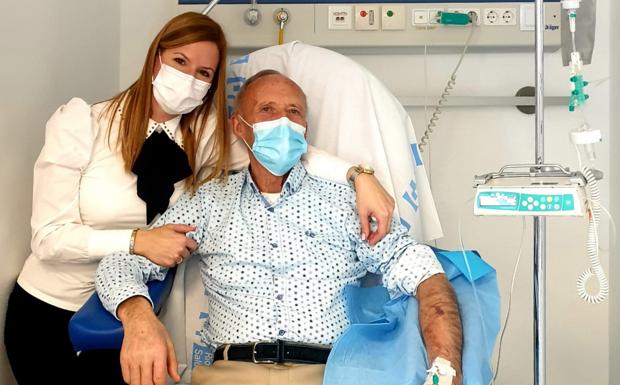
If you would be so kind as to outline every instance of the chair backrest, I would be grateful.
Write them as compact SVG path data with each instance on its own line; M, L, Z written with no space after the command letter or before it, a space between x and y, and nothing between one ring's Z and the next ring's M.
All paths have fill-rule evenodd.
M309 111L308 121L309 129L308 136L309 142L319 148L355 163L367 163L374 167L378 177L397 202L397 212L402 224L409 228L411 234L418 240L428 240L441 237L442 233L424 166L418 151L414 130L408 114L387 88L363 67L349 58L329 50L304 44L299 41L284 45L266 48L234 60L230 63L227 81L227 96L230 103L229 111L240 88L247 78L263 69L274 69L286 75L299 84L307 96ZM208 315L203 285L200 280L198 260L190 260L179 269L176 281L163 318L169 329L177 349L177 357L180 363L191 367L210 360L212 351L201 343L200 334L202 326ZM183 375L184 382L189 382L189 369Z

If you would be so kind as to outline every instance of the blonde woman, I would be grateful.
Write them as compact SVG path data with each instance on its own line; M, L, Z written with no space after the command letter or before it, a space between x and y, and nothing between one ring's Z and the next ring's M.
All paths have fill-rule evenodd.
M92 106L76 98L59 108L47 122L45 143L34 169L34 180L31 253L26 261L9 300L5 330L5 342L11 366L19 384L78 383L85 373L91 373L80 383L122 383L117 352L83 353L78 359L69 341L67 327L70 318L94 291L94 275L98 262L104 256L122 250L145 256L156 264L169 267L182 262L196 247L196 243L184 235L193 229L192 224L172 225L149 229L148 225L185 191L195 188L201 181L217 178L225 179L229 170L243 167L248 161L243 144L233 137L227 125L225 90L226 41L220 26L208 17L197 13L185 13L170 20L157 35L149 48L141 75L130 87L110 100ZM363 221L364 235L374 244L387 232L394 202L372 175L363 174L355 179L359 210ZM351 172L350 165L312 148L306 156L309 171L326 178L344 182ZM368 216L374 216L379 222L379 231L369 233Z

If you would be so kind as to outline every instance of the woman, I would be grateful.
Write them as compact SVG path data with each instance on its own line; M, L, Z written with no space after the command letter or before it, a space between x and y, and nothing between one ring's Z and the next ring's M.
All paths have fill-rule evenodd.
M237 169L247 164L247 155L242 143L232 137L227 127L225 88L226 41L220 26L206 16L196 13L185 13L174 18L163 27L150 46L141 75L136 82L111 100L90 106L80 99L73 99L55 113L47 123L45 144L35 165L32 224L32 249L9 300L5 330L5 342L10 363L19 384L76 383L85 375L80 383L111 383L121 379L117 351L108 356L76 355L69 341L67 327L70 318L94 291L94 275L98 261L104 256L122 250L144 256L162 266L175 266L194 251L197 245L184 234L193 229L190 225L171 225L150 229L145 228L186 190L196 188L200 181L225 177L230 169ZM394 202L371 175L356 179L360 215L364 220L365 233L374 244L385 232L368 233L368 215L376 216L382 224L389 223ZM335 169L344 170L335 179L344 181L349 165L312 149L306 159L313 169ZM110 372L107 359L114 360L115 371Z

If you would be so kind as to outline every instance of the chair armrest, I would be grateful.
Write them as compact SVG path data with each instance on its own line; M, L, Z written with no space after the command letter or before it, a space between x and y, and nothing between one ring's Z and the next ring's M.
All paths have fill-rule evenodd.
M75 352L90 350L113 349L120 349L121 347L124 334L122 324L111 314L104 308L96 291L79 310L74 314L69 323L69 335ZM168 297L171 290L177 268L171 268L163 281L152 281L147 284L149 294L154 305L154 310L157 315Z

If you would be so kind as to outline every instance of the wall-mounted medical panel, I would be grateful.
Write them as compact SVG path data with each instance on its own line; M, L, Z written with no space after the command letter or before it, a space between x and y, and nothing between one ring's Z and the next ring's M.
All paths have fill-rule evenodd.
M369 3L400 3L423 4L435 4L439 3L443 4L456 3L510 3L515 1L513 0L461 0L449 1L427 0L402 0L390 1L386 0L382 1L372 0L295 0L262 0L261 4L314 4L327 3L334 4ZM209 1L201 0L179 0L178 4L207 4ZM219 4L247 4L249 0L220 0ZM536 0L523 0L518 3L534 3ZM560 2L562 0L543 0L546 3Z
M259 2L255 7L261 15L259 22L253 25L246 20L247 11L252 7L248 2L244 4L218 4L209 14L224 27L231 49L255 49L277 44L280 25L274 21L274 14L283 7L290 17L284 27L284 42L300 40L306 43L336 49L376 49L408 52L422 49L425 45L434 48L435 52L456 51L463 47L472 28L475 28L470 45L472 51L492 52L503 51L526 51L534 48L534 4L530 2L507 2L503 1L443 3L424 1L417 1L413 3L365 3L361 2L351 3L292 4ZM545 49L552 50L560 47L561 6L559 2L545 2ZM441 12L471 13L476 15L476 25L443 25L438 22L438 17ZM179 4L179 11L201 11L205 4Z

